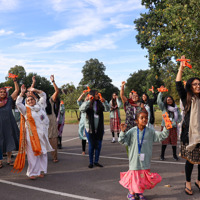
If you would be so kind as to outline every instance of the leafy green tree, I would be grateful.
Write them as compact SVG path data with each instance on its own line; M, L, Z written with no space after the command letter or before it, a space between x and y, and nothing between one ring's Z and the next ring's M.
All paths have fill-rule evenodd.
M92 89L96 89L100 92L101 92L103 97L108 100L111 99L112 93L115 92L119 92L118 88L113 85L112 82L112 81L105 73L106 68L103 63L98 61L98 59L91 59L85 62L85 64L82 69L83 77L78 85L82 86L87 86L87 85Z
M162 66L162 64L166 64L173 58L177 59L184 55L191 60L191 64L193 65L193 70L187 70L185 74L187 74L187 78L195 75L198 76L200 75L200 55L199 51L200 47L200 23L199 25L200 18L200 14L199 10L200 6L200 0L167 0L163 1L157 0L142 0L142 5L145 5L147 12L143 13L139 18L134 21L138 33L136 38L139 45L140 43L142 48L146 48L148 50L149 64L154 67L158 68Z
M42 77L41 76L31 72L32 73L29 73L23 81L23 85L24 83L27 88L31 86L32 82L32 77L35 76L36 82L34 87L45 92L47 95L48 96L50 97L54 92L54 90L53 86L49 80L46 79L48 78ZM55 80L56 82L56 79Z
M154 72L156 71L152 68L153 69L143 70L138 70L138 72L134 72L133 74L130 74L130 76L127 80L125 91L125 93L128 97L128 95L132 90L136 91L139 95L140 97L144 92L149 94L150 95L151 95L151 91L150 93L149 90L153 84L154 88L156 88L160 87L163 83L160 78L159 73L160 72Z
M32 82L32 77L35 76L36 81L35 88L42 90L48 95L50 96L51 95L54 93L54 89L50 81L49 81L44 77L42 77L36 74L37 73L32 73L32 72L27 75L26 76L26 72L23 66L21 66L15 65L15 66L9 69L8 73L12 73L13 74L18 75L17 80L19 84L19 86L20 88L22 84L26 84L25 85L27 88L31 86ZM10 94L14 91L14 84L12 79L8 78L8 76L5 77L6 81L0 84L1 87L5 86L9 86L13 87L9 92Z

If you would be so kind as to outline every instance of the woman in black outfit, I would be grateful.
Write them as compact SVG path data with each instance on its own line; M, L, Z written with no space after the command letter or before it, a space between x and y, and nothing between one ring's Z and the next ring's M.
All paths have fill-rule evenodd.
M184 107L185 116L184 119L182 126L181 139L181 157L185 158L186 160L185 169L186 181L185 186L185 190L186 194L190 195L194 194L193 193L191 186L191 176L194 164L198 164L198 176L196 182L195 180L195 184L199 190L200 192L200 143L199 145L200 139L200 79L195 77L188 80L185 89L183 83L181 82L182 76L183 71L185 67L183 63L181 62L179 70L176 79L176 87ZM185 55L180 58L185 59Z
M152 92L152 93L154 97L152 98L154 99L150 99L148 95L145 93L143 93L141 102L145 105L144 106L148 112L149 111L150 111L149 116L148 123L148 127L154 129L154 121L155 123L154 110L153 105L155 104L157 100L157 96L154 91L153 89Z

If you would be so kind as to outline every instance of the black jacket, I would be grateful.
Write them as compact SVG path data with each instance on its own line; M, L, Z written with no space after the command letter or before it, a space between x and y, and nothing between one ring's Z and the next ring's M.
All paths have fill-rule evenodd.
M189 136L188 138L189 132L189 127L190 117L190 113L191 109L185 114L183 123L182 125L181 140L183 143L184 144L189 143ZM176 88L177 90L184 107L185 109L186 103L187 93L181 81L177 81L179 82L176 82Z
M153 94L154 98L153 99L149 99L149 97L145 92L145 94L147 97L147 102L146 103L142 100L141 102L144 104L148 104L150 108L150 123L153 124L154 124L155 120L154 113L153 105L156 103L157 99L157 96L154 92Z

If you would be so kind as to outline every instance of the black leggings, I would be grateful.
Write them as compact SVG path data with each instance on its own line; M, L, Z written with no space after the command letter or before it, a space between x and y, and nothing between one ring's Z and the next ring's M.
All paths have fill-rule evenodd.
M187 182L191 182L191 176L193 169L194 164L192 164L188 161L186 161L185 168L186 180ZM198 164L198 179L200 182L200 164Z
M83 140L82 138L82 151L85 152L86 146L86 140Z

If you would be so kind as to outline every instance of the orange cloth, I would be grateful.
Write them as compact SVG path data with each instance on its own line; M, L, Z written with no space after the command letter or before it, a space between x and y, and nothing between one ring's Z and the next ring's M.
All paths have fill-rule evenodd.
M13 167L15 171L21 172L23 169L25 165L25 156L26 150L25 152L26 146L26 136L25 119L24 117L21 113L20 130L20 136L19 149L18 154L15 160L14 167ZM35 156L37 156L41 155L41 147L39 137L37 131L36 125L31 113L31 109L28 107L26 107L27 115L27 119L26 123L28 127L28 132L30 136L31 145Z

